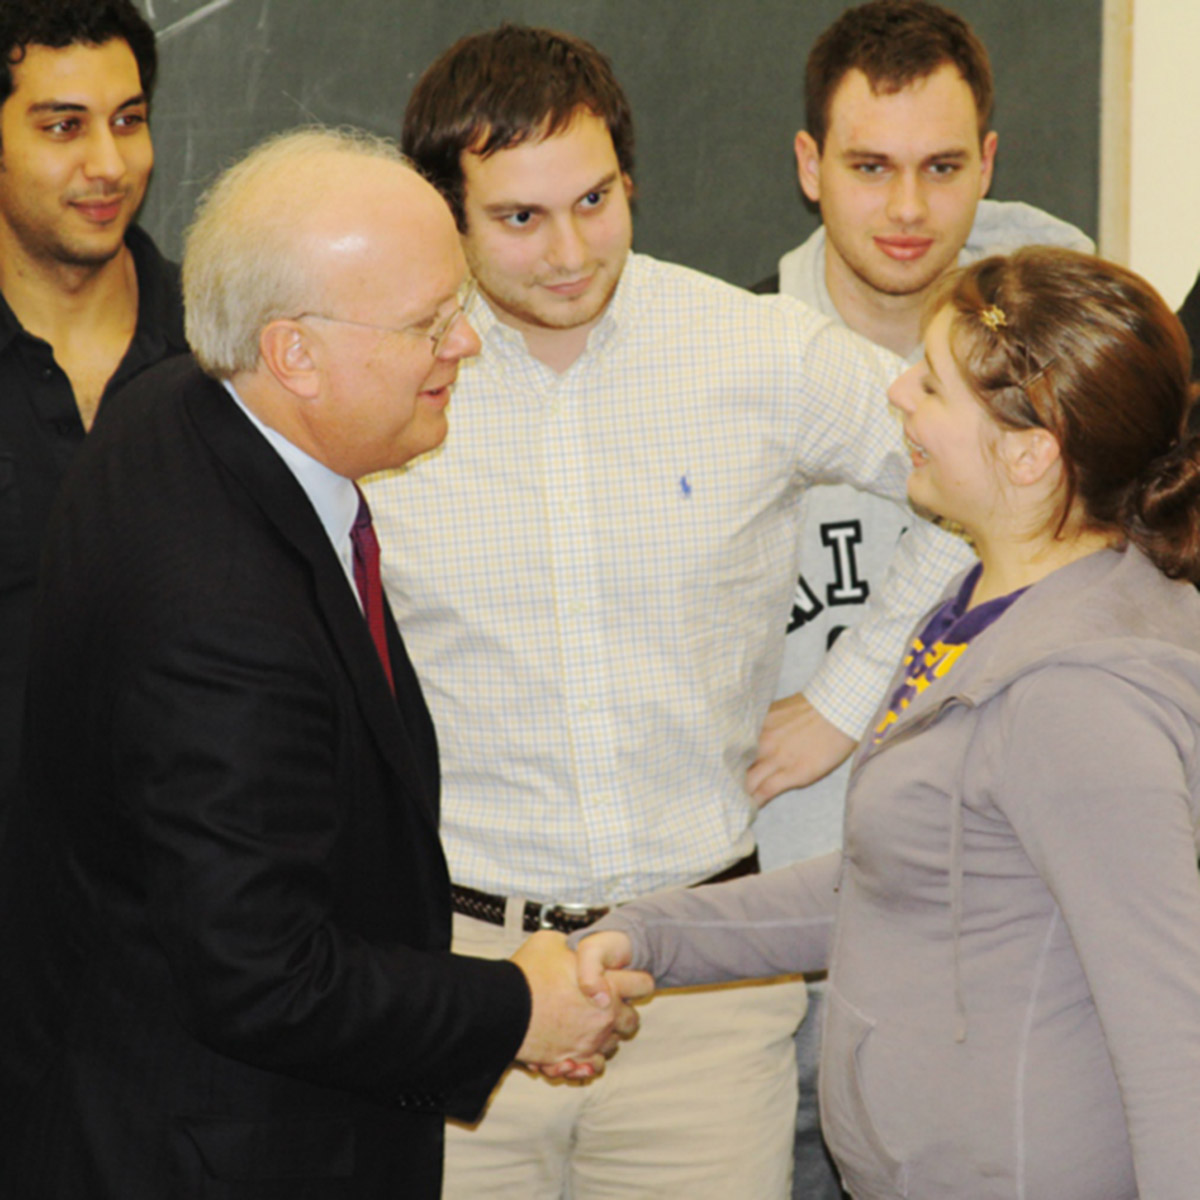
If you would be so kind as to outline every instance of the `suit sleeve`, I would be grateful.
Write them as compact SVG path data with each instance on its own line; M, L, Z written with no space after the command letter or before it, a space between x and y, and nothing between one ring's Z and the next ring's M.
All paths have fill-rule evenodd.
M527 985L518 967L407 946L381 918L377 931L360 912L349 924L340 918L342 882L374 831L355 810L358 773L370 771L370 763L346 762L346 723L361 719L343 711L300 634L257 618L227 612L155 640L155 649L127 673L116 702L113 751L118 791L138 834L151 926L170 965L179 1015L197 1038L226 1055L261 1068L364 1094L383 1103L437 1108L473 1117L522 1040L531 1010ZM413 928L444 915L445 897L430 897L430 914L417 914ZM397 873L412 872L419 863L395 861ZM431 832L426 853L438 854Z
M1004 710L1002 783L996 799L1062 913L1092 994L1122 1096L1140 1195L1165 1200L1188 1200L1200 1193L1200 1140L1196 1136L1196 1114L1200 1109L1200 875L1196 868L1195 734L1189 723L1172 705L1102 670L1057 665L1017 683Z

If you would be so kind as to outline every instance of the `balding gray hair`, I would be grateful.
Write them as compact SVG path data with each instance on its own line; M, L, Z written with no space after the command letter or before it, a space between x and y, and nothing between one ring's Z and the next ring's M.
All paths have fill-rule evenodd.
M182 269L187 339L201 368L219 380L254 369L259 357L258 338L266 324L319 306L323 283L306 252L305 233L309 217L327 186L338 179L337 156L382 159L410 165L393 141L356 129L310 126L268 137L220 175L198 202L195 218L186 233Z

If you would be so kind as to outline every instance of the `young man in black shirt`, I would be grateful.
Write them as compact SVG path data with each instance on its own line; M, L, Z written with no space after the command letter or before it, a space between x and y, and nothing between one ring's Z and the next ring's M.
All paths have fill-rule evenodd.
M147 117L157 64L154 32L129 0L7 0L0 12L0 828L2 832L17 782L24 682L37 567L44 528L62 477L107 395L150 364L185 350L177 267L162 257L148 236L132 225L144 195L154 159Z

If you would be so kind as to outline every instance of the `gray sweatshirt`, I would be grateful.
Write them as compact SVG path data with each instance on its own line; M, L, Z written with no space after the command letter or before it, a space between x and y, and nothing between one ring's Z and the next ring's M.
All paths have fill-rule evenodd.
M638 965L668 986L831 968L820 1090L824 1134L855 1200L907 1197L931 1200L1196 1200L1200 1195L1200 875L1196 868L1200 799L1200 596L1189 585L1167 581L1136 550L1096 552L1037 583L975 639L951 672L920 694L882 743L858 752L847 803L845 850L730 884L670 893L624 906L600 924L630 932Z

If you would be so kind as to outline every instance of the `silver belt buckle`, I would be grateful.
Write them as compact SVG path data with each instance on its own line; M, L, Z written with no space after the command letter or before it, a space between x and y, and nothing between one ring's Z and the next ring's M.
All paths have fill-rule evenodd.
M584 917L594 908L590 905L582 904L544 903L539 907L538 914L539 927L544 930L553 930L554 926L549 915L556 911L569 916Z

